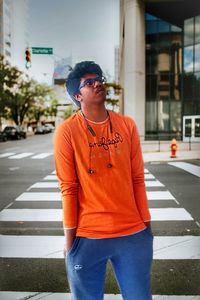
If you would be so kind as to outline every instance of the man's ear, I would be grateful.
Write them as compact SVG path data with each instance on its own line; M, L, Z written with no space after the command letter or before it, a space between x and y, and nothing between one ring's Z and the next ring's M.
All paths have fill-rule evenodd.
M81 94L79 93L80 94L75 94L74 96L77 101L81 102L82 98Z

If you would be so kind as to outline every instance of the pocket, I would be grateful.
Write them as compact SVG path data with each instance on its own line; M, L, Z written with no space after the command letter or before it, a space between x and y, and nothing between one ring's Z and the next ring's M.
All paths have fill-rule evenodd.
M76 237L73 242L72 246L67 253L66 256L72 255L73 254L74 255L78 249L78 248L80 241L80 237Z
M153 238L154 237L152 231L150 227L148 227L144 230Z

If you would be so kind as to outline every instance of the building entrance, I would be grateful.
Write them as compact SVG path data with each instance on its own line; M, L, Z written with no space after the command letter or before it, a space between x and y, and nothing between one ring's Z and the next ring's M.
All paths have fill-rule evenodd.
M184 116L183 119L183 141L200 141L200 115L195 115L197 116Z

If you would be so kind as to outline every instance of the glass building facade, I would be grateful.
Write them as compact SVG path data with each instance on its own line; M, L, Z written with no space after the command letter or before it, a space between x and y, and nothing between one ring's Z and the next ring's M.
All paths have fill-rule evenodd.
M146 119L146 139L168 139L172 137L182 139L182 128L183 116L200 114L200 15L184 21L184 27L180 28L151 15L146 14Z

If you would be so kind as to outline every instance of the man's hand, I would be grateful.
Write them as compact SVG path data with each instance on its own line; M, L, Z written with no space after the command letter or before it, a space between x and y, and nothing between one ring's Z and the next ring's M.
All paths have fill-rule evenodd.
M70 250L73 244L74 240L76 236L76 228L72 228L74 229L64 229L65 236L64 251L64 255L65 257Z
M147 228L151 228L151 221L147 221L149 222L144 222L144 223Z

